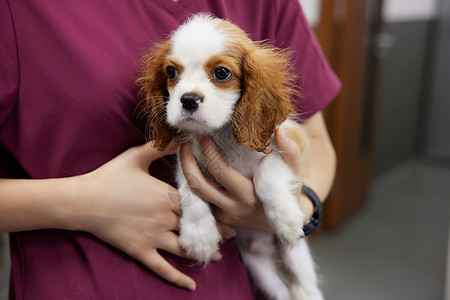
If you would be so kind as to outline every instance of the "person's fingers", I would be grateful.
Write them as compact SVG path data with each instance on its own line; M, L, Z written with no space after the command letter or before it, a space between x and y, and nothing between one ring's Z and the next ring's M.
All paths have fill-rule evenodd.
M168 230L174 231L178 231L180 230L179 223L179 219L180 217L174 212L170 214L166 216L167 215L165 215L163 220L159 221L162 223L163 221L165 225L166 224Z
M253 185L252 181L241 174L227 163L222 156L214 142L210 138L204 137L199 142L202 153L207 165L208 170L215 179L228 191L239 199L247 199L253 196Z
M293 169L297 168L301 163L301 159L300 150L297 144L287 136L285 131L279 127L275 132L275 141L276 145L280 152L281 157L285 163Z
M158 249L164 250L173 254L177 256L195 260L195 258L191 256L188 255L181 246L179 240L178 235L172 232L168 232L164 234L164 238L161 241L161 245ZM222 256L220 252L218 251L211 257L211 261L216 262L221 260Z
M217 206L222 208L229 207L232 201L229 196L227 192L219 188L205 177L202 173L192 152L192 149L189 143L184 143L180 145L180 149L179 153L181 165L184 175L191 190L203 199L212 203Z
M144 168L148 168L151 162L158 159L168 155L173 154L176 152L178 146L178 142L175 138L164 150L159 150L154 147L152 141L139 146L132 148L132 154L136 160L136 162Z
M172 232L165 232L161 241L161 245L158 247L162 250L164 250L173 254L177 256L188 258L192 258L187 255L187 254L182 248L179 241L178 235Z
M220 231L223 238L224 239L229 239L236 236L236 231L234 227L226 224L217 220L216 221L217 227L218 227Z
M196 290L196 285L195 281L175 268L169 263L155 250L154 250L149 253L139 260L143 263L159 276L170 282L174 284L192 291Z
M171 206L171 210L179 217L181 217L182 213L181 202L181 197L177 189L176 189L170 185L166 184L167 191L167 195L170 200L173 204L173 206Z

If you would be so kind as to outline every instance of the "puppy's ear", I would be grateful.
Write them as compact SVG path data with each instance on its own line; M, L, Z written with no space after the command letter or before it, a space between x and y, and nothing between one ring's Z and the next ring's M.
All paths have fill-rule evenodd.
M269 144L271 136L277 127L295 111L291 103L291 96L297 93L293 88L293 77L290 70L289 54L285 51L276 49L266 45L256 45L252 43L244 55L243 64L242 96L235 110L232 123L234 136L237 142L242 145L254 150L266 153L270 153Z
M139 96L144 97L143 112L148 113L149 121L150 138L153 142L155 147L160 150L165 149L176 134L176 130L167 123L166 118L166 104L168 99L167 84L167 75L164 62L165 58L168 54L171 46L170 41L166 41L159 44L155 45L149 55L144 57L140 77L135 81L140 89Z

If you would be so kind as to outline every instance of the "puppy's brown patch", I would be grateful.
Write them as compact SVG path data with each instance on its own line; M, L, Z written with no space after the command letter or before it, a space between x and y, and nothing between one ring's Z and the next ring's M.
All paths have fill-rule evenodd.
M237 61L235 57L229 56L225 54L215 55L209 58L204 65L204 69L206 73L210 77L211 81L217 88L231 90L236 90L236 91L240 89L241 74L241 65L239 61ZM222 67L223 67L229 70L232 74L230 80L223 82L219 81L214 78L214 73L216 69Z
M179 80L179 79L182 74L184 70L184 68L182 64L177 60L169 57L166 57L165 60L164 65L164 69L165 71L168 66L171 66L175 68L177 70L178 76L176 79L172 80L168 78L167 81L167 87L171 88L175 87L175 86Z

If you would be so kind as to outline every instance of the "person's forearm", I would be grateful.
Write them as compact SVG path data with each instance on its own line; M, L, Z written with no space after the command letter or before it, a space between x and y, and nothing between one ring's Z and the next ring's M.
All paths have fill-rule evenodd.
M330 191L335 178L336 164L336 156L335 151L327 132L325 123L320 112L304 122L304 125L309 135L310 141L310 149L304 161L303 166L304 184L305 184L315 191L321 201L325 201ZM302 209L308 218L312 216L313 208L311 201L307 197L302 195L300 202Z
M52 228L85 231L135 258L164 279L181 287L191 290L195 290L195 281L175 268L160 255L158 249L183 257L189 257L181 247L174 231L178 230L178 223L181 212L178 192L167 184L151 176L148 172L149 165L156 160L174 152L178 145L174 142L164 151L159 151L147 144L131 148L95 170L83 175L61 179L29 180L18 180L0 179L0 231L9 232Z
M41 229L48 228L73 229L67 214L67 207L71 205L77 186L77 181L73 178L65 178L62 179L28 180L16 179L0 179L0 232L10 232Z

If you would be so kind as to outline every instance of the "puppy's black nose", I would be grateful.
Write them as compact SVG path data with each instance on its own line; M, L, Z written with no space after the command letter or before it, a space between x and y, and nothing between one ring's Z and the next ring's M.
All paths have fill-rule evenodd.
M180 100L182 104L182 106L185 110L193 112L198 109L199 105L202 101L203 99L200 95L193 93L186 93L182 95Z

